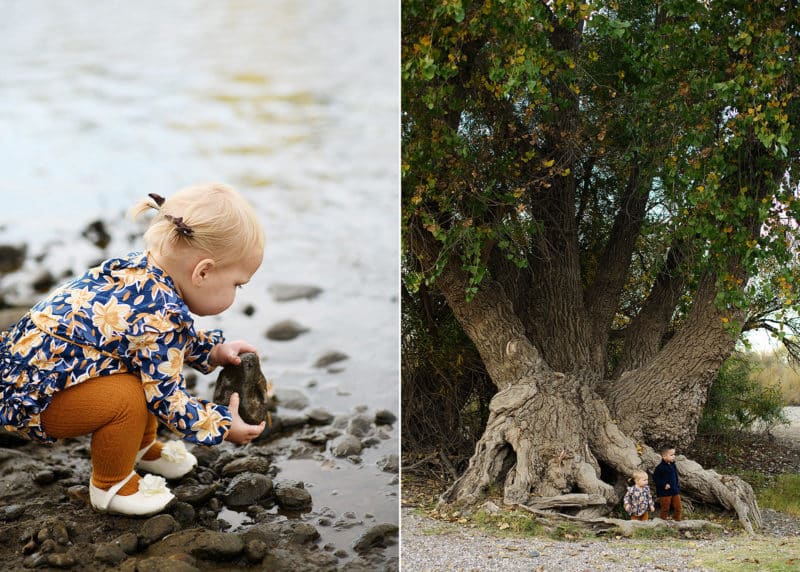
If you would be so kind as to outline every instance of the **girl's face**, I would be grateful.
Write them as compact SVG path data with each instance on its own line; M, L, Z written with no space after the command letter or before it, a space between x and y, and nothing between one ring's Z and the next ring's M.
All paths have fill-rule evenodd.
M641 488L648 485L648 477L646 476L640 476L642 475L635 477L634 482L637 487Z
M203 316L220 314L231 306L235 298L236 290L248 282L259 267L262 260L262 252L257 252L245 257L239 261L220 266L209 259L202 260L193 268L192 275L180 285L180 294L192 313Z

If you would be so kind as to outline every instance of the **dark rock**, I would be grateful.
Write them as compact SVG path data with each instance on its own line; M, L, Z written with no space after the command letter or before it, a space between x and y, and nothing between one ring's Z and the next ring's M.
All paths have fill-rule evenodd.
M140 546L144 548L172 533L180 529L180 526L173 516L166 514L160 514L148 519L143 525L139 534Z
M105 249L111 241L111 237L106 228L104 222L101 220L95 220L88 225L82 232L81 235L100 249Z
M184 552L202 560L219 561L228 561L237 558L244 551L244 542L237 534L211 531L199 528L195 528L177 532L152 545L147 552L154 556L161 556L168 555L178 552Z
M242 311L245 315L249 317L253 315L256 311L256 308L251 304L249 304L244 307Z
M20 269L24 263L28 246L17 247L9 245L0 245L0 274L4 274L14 272Z
M284 387L275 389L275 397L279 405L284 408L294 410L301 410L309 406L309 399L302 391L291 388L282 388Z
M244 552L247 561L254 564L261 562L267 554L268 548L267 544L261 540L257 539L253 539L246 544Z
M177 501L170 508L170 514L172 514L177 522L183 527L193 523L196 517L196 512L193 506L185 502Z
M51 484L56 481L55 473L50 470L43 470L38 472L34 475L33 480L35 483L41 486Z
M399 458L397 454L391 454L378 460L377 465L382 471L390 473L399 473Z
M315 541L320 538L320 534L314 526L306 523L298 523L293 527L292 542L296 544L303 544Z
M390 425L394 424L397 418L393 413L385 409L383 409L376 412L375 417L375 425Z
M198 465L207 467L213 465L220 457L222 453L221 449L217 447L196 446L192 449L192 453L198 460Z
M196 506L205 503L211 498L218 487L216 483L208 484L210 485L187 483L173 488L172 492L178 500Z
M347 433L356 437L362 438L368 435L372 429L372 419L364 415L356 415L349 420L347 428Z
M74 500L85 503L89 503L89 490L88 486L84 485L74 485L67 488L66 493L69 499Z
M234 460L224 466L221 471L223 476L228 477L247 472L262 474L266 474L270 467L270 463L267 459L262 457L250 456Z
M261 370L261 361L256 353L245 353L241 356L241 363L237 366L229 365L224 367L217 379L214 392L214 403L228 404L232 393L238 393L240 398L239 413L243 420L250 424L258 424L267 419L270 402L266 380Z
M353 435L345 434L335 439L332 444L331 449L332 453L337 457L346 457L359 454L363 448L360 440Z
M280 419L283 431L292 431L296 429L304 427L308 421L308 417L305 415L281 415Z
M341 352L336 351L332 351L323 355L314 363L314 367L319 368L323 368L337 362L349 359L349 356Z
M269 328L266 332L265 335L268 339L276 341L290 341L309 331L310 330L293 320L285 320L276 323Z
M15 504L5 506L0 509L0 520L8 522L9 521L13 521L19 518L25 511L24 506Z
M47 292L55 285L57 281L55 277L48 271L44 271L35 278L31 285L34 291L38 293L43 293Z
M273 481L264 475L256 473L242 473L233 478L229 485L223 498L225 505L229 507L246 507L270 495L273 489Z
M354 549L358 552L363 552L375 546L386 546L387 542L387 537L392 536L397 536L399 528L394 524L387 523L374 526L359 537L354 544Z
M135 554L138 550L139 541L137 535L132 532L126 532L112 541L112 544L117 546L125 553L129 555Z
M305 489L297 487L290 487L281 486L275 489L275 495L278 506L283 509L289 511L305 511L310 510L312 503L312 497Z
M314 408L306 415L311 423L317 425L327 425L331 423L334 418L333 414L322 408Z
M117 545L112 543L105 543L99 545L95 551L95 559L103 563L115 566L127 558L128 554Z
M318 296L323 291L319 287L307 285L279 284L272 284L268 289L276 302L283 302L301 299L312 299Z

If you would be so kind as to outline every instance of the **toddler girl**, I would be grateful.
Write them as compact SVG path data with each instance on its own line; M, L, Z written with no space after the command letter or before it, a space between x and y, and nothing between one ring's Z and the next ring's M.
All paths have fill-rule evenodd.
M35 440L49 442L91 433L92 474L89 488L91 505L98 511L130 515L146 515L161 512L173 499L164 479L180 478L192 470L198 461L178 440L162 444L155 439L159 420L191 443L213 446L226 440L242 445L261 434L265 425L248 425L238 415L239 395L233 394L227 407L190 396L181 373L184 363L206 374L219 365L240 363L239 353L258 350L244 341L225 342L221 330L195 330L191 314L217 315L232 305L237 288L247 283L261 264L265 238L254 211L234 189L220 184L187 187L167 200L153 194L134 210L137 216L152 208L157 211L144 236L146 251L108 260L65 284L35 306L7 332L0 333L0 423L8 430L16 430ZM140 477L135 470L162 475Z
M625 510L630 516L631 520L638 520L645 521L649 519L649 511L655 511L654 502L648 484L648 476L646 472L640 470L636 470L631 474L634 481L633 486L629 486L623 500L623 505Z

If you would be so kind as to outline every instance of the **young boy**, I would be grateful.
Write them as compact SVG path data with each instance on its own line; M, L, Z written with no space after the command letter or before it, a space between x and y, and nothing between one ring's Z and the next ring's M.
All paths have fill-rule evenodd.
M671 508L673 512L673 517L675 521L680 521L682 514L680 491L677 469L675 463L675 447L668 446L661 449L660 453L662 460L653 472L653 476L656 487L656 492L660 505L660 519L667 520Z

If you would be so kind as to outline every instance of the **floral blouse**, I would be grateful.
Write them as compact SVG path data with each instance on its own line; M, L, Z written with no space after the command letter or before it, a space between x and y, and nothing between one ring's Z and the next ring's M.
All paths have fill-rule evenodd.
M161 421L193 443L212 445L221 443L231 423L230 411L224 406L194 397L187 392L182 374L184 363L206 374L213 369L208 360L210 349L224 340L220 330L196 331L188 308L178 294L171 278L149 262L145 253L132 253L125 257L108 260L64 285L36 305L8 331L0 333L0 423L5 429L19 431L34 439L53 442L41 425L40 415L47 408L54 393L93 378L118 373L131 373L141 378L148 407Z
M623 500L623 505L626 512L633 516L640 516L649 511L655 510L653 499L650 490L649 486L639 487L635 486L629 486Z

